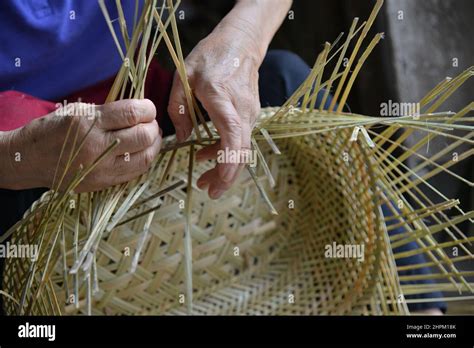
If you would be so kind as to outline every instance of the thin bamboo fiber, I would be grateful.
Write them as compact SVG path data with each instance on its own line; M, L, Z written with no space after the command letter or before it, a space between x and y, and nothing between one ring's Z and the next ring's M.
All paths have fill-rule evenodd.
M194 128L193 137L185 143L177 144L173 135L165 139L163 150L148 172L134 181L99 192L83 194L71 193L82 178L119 143L117 139L90 167L80 169L65 190L59 191L65 176L58 169L55 188L43 195L2 239L11 236L11 243L39 244L39 260L6 259L4 275L5 312L12 314L50 315L73 314L235 314L274 315L329 314L397 315L409 313L407 303L438 299L411 299L404 296L444 291L447 301L473 299L473 285L465 279L474 272L458 270L458 264L474 258L469 248L474 238L466 236L458 226L461 222L473 223L474 212L464 212L456 199L445 196L427 180L441 172L450 175L471 188L473 183L453 172L449 167L472 156L472 147L462 152L462 144L473 144L472 103L457 113L437 111L444 102L474 74L472 67L455 78L444 80L421 100L422 114L397 117L370 117L341 111L356 77L370 53L384 36L378 33L368 44L365 39L384 1L377 2L369 18L361 24L355 19L345 40L341 34L333 44L326 43L307 79L282 107L262 109L252 136L252 146L258 154L258 167L248 169L219 201L212 201L195 186L196 178L214 166L212 162L194 163L194 150L219 140L219 135L211 123L205 123L187 80L175 15L179 2L163 1L158 9L156 0L144 1L142 15L136 14L131 37L118 0L122 45L117 37L105 4L100 3L124 62L109 96L109 101L127 97L142 97L147 68L160 43L164 42L182 80ZM365 245L364 260L325 257L325 247L333 245ZM435 137L444 137L451 142L441 153L431 155L421 150ZM71 128L66 136L74 145L70 155L62 151L59 157L68 156L66 171L86 139L79 139ZM315 104L317 92L335 88L334 98L328 109L316 109ZM426 263L397 266L395 261L418 253L426 256ZM409 149L402 144L415 130L427 135ZM434 271L428 275L399 275L400 271L413 270L429 266ZM404 164L412 155L422 160L414 171ZM420 248L407 251L395 249L414 241ZM441 162L445 155L456 151L456 161ZM436 279L436 284L416 284L420 279ZM401 226L406 232L395 235L388 232ZM392 214L384 217L381 204L388 206ZM436 201L429 198L426 189L437 195ZM350 57L348 64L341 68L342 58ZM453 130L466 133L463 137L451 134ZM442 244L437 241L440 235L447 237ZM356 43L350 52L350 42L355 39ZM453 256L454 247L460 253Z

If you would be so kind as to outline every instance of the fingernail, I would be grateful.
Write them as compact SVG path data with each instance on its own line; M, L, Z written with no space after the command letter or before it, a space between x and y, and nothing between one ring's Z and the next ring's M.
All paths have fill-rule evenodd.
M205 182L202 180L198 179L196 183L197 187L202 190L203 188L204 190Z

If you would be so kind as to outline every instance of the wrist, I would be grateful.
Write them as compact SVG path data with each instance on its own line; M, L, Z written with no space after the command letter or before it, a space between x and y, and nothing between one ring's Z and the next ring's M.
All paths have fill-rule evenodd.
M266 38L264 33L261 27L256 25L256 19L250 19L238 5L218 24L218 26L213 30L212 34L222 38L230 46L243 55L247 56L254 60L260 65L263 61L271 39ZM246 10L250 6L246 5Z
M230 36L234 34L232 44L238 45L261 64L265 56L271 41L273 37L285 18L292 4L292 0L238 0L232 10L228 13L214 30L216 32L230 32Z
M41 146L35 143L31 137L33 133L36 134L36 139L44 138L37 130L38 127L36 119L29 124L19 129L6 132L0 135L0 145L2 152L6 154L0 163L2 174L0 181L0 187L16 190L26 189L40 187L46 187L46 176L36 164L42 161L40 157L37 162L37 152Z
M217 26L209 37L213 42L217 42L220 45L226 46L230 52L237 57L251 60L259 67L263 61L266 53L267 47L261 44L258 33L252 31L247 23L239 23L239 20L228 20L230 21L221 22L218 27Z

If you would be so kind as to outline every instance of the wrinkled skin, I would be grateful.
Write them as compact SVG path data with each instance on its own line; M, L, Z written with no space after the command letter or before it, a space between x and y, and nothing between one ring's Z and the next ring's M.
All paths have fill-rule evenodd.
M9 160L3 167L8 175L2 176L1 186L16 189L39 187L52 188L55 172L67 132L71 128L71 134L57 173L62 174L77 130L77 145L90 129L82 148L63 181L62 189L71 180L81 165L85 168L90 165L118 138L119 143L84 179L77 188L75 192L94 191L132 180L147 171L159 151L162 142L161 131L155 119L157 110L151 101L146 100L123 100L95 107L94 115L99 115L94 123L94 116L74 112L59 116L56 111L32 122L20 129L2 134L5 151L8 155L3 158ZM78 102L71 105L77 111L81 106ZM21 155L21 161L14 161L16 153Z

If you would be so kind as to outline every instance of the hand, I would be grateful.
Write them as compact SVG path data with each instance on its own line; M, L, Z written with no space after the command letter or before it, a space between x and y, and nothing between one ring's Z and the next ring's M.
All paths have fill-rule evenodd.
M260 107L258 88L258 69L262 59L257 55L259 51L247 37L240 31L233 28L227 28L213 33L198 44L186 59L185 63L190 85L196 96L209 115L220 135L220 140L215 144L206 147L197 152L196 157L198 161L216 159L219 150L230 151L251 150L251 132L256 120ZM213 200L218 198L233 184L245 164L239 163L217 163L216 167L203 174L197 182L198 187L202 189L208 188L209 195ZM174 79L168 110L177 133L177 141L184 141L189 137L193 128L187 105L182 83L177 72ZM178 111L184 107L185 111L183 115Z
M81 164L85 168L95 161L115 139L120 139L120 143L83 180L76 189L76 192L87 192L100 190L110 186L130 181L148 170L161 146L161 132L155 119L156 111L154 104L148 100L123 100L95 107L95 115L99 115L82 148L67 174L61 188L71 181ZM0 184L9 188L18 189L37 187L51 188L60 153L68 130L72 123L71 133L58 172L59 177L63 174L66 161L69 157L76 129L78 129L77 146L94 122L93 117L78 113L86 104L75 103L68 105L67 110L73 110L72 114L60 115L56 111L4 136L8 139L9 166L10 182ZM15 154L20 154L20 161L14 161Z

